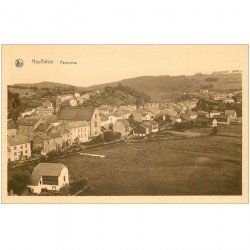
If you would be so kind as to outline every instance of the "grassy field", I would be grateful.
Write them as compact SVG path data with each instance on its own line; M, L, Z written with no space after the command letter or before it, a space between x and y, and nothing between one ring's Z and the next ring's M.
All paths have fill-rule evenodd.
M60 162L64 164L68 167L71 181L84 177L89 178L89 184L93 187L93 191L88 195L237 195L241 194L241 166L242 162L241 155L241 138L237 137L215 136L204 136L206 137L186 138L146 142L128 143L88 151L88 153L100 154L104 154L107 158L101 158L86 156L82 156L78 154L57 159L55 162ZM225 126L224 130L234 131L236 133L241 133L241 126L235 126L234 128ZM34 166L30 166L30 171L33 167Z

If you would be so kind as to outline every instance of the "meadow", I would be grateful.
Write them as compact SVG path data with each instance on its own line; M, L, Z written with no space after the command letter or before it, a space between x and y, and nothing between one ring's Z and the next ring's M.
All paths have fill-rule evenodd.
M86 195L240 195L242 191L241 187L242 183L242 139L236 135L241 135L241 126L230 127L225 126L219 128L219 132L234 131L236 136L205 136L189 138L179 138L166 140L137 142L125 142L121 144L103 148L88 150L88 153L99 154L103 154L107 158L84 156L77 153L76 154L55 159L54 162L59 162L64 164L69 168L70 181L72 182L85 177L89 179L89 184L93 189ZM32 170L34 166L22 167L22 170ZM15 172L15 169L10 169L9 173Z

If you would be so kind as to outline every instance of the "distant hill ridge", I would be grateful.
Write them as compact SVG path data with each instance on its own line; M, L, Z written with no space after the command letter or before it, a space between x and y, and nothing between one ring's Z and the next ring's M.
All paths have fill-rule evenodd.
M158 100L163 100L174 92L191 91L196 90L200 88L208 88L216 90L221 89L221 90L238 89L242 87L242 73L230 73L228 74L199 74L188 76L183 75L179 76L159 75L161 76L141 76L108 83L101 84L84 87L46 81L30 84L14 84L14 86L29 87L45 88L54 89L58 88L61 89L73 89L76 91L88 91L98 89L102 90L107 86L117 86L120 82L120 84L128 86L138 91L142 92L151 96L153 100L160 99Z
M75 88L75 86L70 84L57 83L48 81L41 81L43 82L33 83L24 83L14 84L11 86L18 87L28 87L26 88L30 87L45 88Z

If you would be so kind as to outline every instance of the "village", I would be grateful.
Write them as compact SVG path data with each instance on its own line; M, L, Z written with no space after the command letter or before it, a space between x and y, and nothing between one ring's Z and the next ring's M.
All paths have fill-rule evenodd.
M237 114L238 110L234 109L235 105L241 106L241 91L223 93L211 92L206 89L201 89L196 92L186 92L180 93L180 95L189 97L179 102L147 102L142 105L127 105L113 106L106 104L96 107L86 107L82 104L94 95L100 95L99 90L81 95L80 93L57 95L55 107L49 99L44 99L41 106L22 112L15 123L12 119L8 119L8 164L9 168L15 168L33 161L39 162L45 159L46 163L39 163L32 174L37 181L30 181L34 183L30 186L35 193L40 193L43 189L50 190L59 190L64 185L69 184L68 170L63 182L62 180L59 185L58 180L53 181L53 176L50 177L50 173L61 171L65 167L57 164L48 162L48 156L54 157L53 163L58 152L64 152L64 155L77 149L83 152L89 145L93 146L118 141L141 141L157 139L163 137L162 133L171 132L178 134L178 130L182 132L197 128L206 127L211 128L211 135L216 134L218 125L241 124L241 114ZM201 107L203 103L211 104L215 107L223 106L224 110L214 109L209 111ZM42 184L41 180L42 176L47 176Z

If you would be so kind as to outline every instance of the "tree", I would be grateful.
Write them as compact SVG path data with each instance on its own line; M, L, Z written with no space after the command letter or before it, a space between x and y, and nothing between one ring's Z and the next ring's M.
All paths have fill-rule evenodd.
M21 171L14 174L13 175L8 181L8 192L13 192L15 194L20 195L27 189L27 185L29 184L30 179L30 175L29 171L21 172Z

